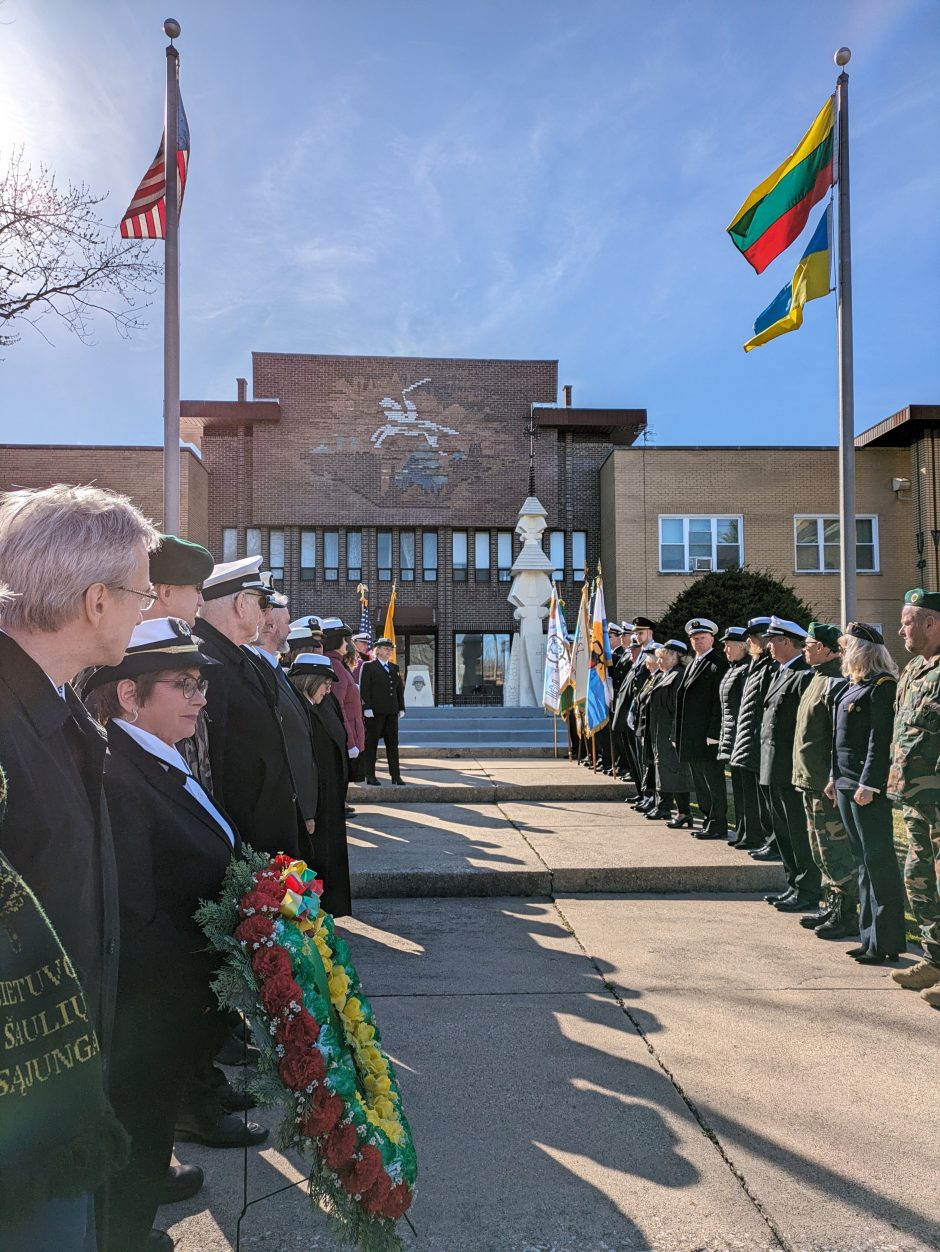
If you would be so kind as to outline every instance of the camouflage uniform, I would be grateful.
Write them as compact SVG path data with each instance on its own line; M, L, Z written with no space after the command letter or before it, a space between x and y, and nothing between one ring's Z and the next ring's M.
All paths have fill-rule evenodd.
M926 960L940 967L940 772L940 658L939 654L929 658L915 657L902 674L897 693L892 762L887 787L888 796L901 805L909 839L905 871L905 884L912 912L918 925Z
M844 686L839 657L813 668L814 674L801 696L797 717L793 757L793 783L802 793L812 855L822 875L824 888L845 898L847 903L854 904L858 898L858 863L851 850L848 836L835 804L822 793L831 773L832 739L832 706L834 694Z

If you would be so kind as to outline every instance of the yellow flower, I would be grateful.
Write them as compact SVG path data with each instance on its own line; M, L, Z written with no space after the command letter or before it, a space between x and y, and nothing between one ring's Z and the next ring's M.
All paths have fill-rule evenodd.
M349 980L348 976L342 968L334 969L327 980L331 998L335 1004L340 1005L346 1000L349 986Z
M360 1000L353 995L347 999L344 1007L342 1011L346 1021L354 1026L362 1020L362 1006ZM349 982L348 977L346 980L346 989L348 990Z
M354 1031L355 1042L359 1045L369 1045L375 1036L375 1029L372 1024L362 1021L357 1024Z

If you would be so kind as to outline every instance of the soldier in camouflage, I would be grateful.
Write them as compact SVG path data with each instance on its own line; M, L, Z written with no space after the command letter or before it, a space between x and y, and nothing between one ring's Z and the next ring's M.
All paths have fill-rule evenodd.
M823 938L832 939L851 937L858 934L858 866L836 806L823 792L831 772L833 723L832 715L833 699L846 682L842 675L838 641L842 630L837 625L811 622L803 649L805 659L813 668L813 676L800 698L793 749L793 784L802 794L812 855L821 873L825 897L822 908L801 918L801 924Z
M887 786L889 797L901 805L909 840L904 880L910 905L919 929L925 958L910 969L895 971L891 977L903 987L920 991L923 999L940 1009L940 593L917 588L906 592L899 631L907 651L914 657L901 676L897 694L892 763Z

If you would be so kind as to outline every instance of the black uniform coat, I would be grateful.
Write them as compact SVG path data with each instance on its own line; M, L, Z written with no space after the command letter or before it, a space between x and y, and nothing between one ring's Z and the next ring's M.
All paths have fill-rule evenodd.
M316 818L318 789L316 761L314 756L310 725L303 699L294 689L279 664L273 665L260 655L258 667L268 687L270 699L282 728L300 811L304 820Z
M395 663L389 661L387 673L380 660L373 660L364 663L360 672L359 689L364 710L371 710L375 717L379 718L391 714L397 714L405 709L404 686L399 669Z
M723 655L713 648L702 658L695 657L685 671L677 693L675 731L674 741L679 760L685 763L716 759L716 747L721 727L720 682L727 668L727 662ZM707 739L715 740L716 744L708 745Z
M734 767L746 768L757 774L760 768L760 733L764 701L768 687L777 669L777 664L768 651L752 659L745 679L733 749L729 763Z
M836 789L855 791L860 784L883 793L886 786L890 762L897 682L890 674L873 674L861 683L850 682L837 694L833 714L833 743L832 776Z
M612 664L610 670L610 675L613 693L612 707L616 702L616 696L622 683L632 667L633 662L628 649L622 646L612 651Z
M778 668L767 689L761 723L760 740L760 763L759 780L762 785L791 788L792 784L793 752L797 715L802 694L813 676L813 670L799 654L789 666Z
M345 812L347 765L346 729L341 716L325 697L318 706L307 703L318 770L318 808L315 831L312 837L313 855L312 866L325 883L321 903L324 910L336 916L348 915L351 911L351 897Z
M738 720L745 684L749 670L749 658L745 657L729 665L719 685L719 696L721 707L721 723L717 759L723 761L730 760L734 745Z
M0 837L3 851L34 892L53 925L81 981L103 1052L109 1048L116 990L118 954L118 896L111 828L105 804L102 777L106 748L104 735L69 686L63 701L42 669L8 636L0 632L0 763L8 779L8 806Z
M195 628L205 654L223 663L206 672L209 679L206 709L209 732L209 749L215 799L238 828L242 837L260 852L300 855L303 827L283 732L272 702L269 688L259 667L267 662L256 660L201 618Z
M621 680L614 703L611 721L613 731L622 735L629 731L628 716L632 702L637 692L637 684L642 685L649 677L643 659L643 654L639 653L636 661L631 661ZM625 650L628 657L630 652Z
M671 670L663 673L651 691L648 711L655 762L657 790L662 793L688 793L692 787L688 767L680 762L672 741L675 733L675 714L677 694L684 674L682 667L678 665Z

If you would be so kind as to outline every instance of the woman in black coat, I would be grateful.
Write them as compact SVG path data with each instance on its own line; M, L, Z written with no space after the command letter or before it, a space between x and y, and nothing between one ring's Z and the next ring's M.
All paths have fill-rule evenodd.
M175 745L194 734L198 712L206 704L203 671L216 662L200 652L185 622L166 618L147 621L136 627L122 663L95 671L85 683L86 702L107 730L109 751L104 779L118 871L121 942L111 1079L112 1103L132 1142L130 1165L112 1180L108 1203L109 1247L124 1252L172 1246L169 1237L150 1231L172 1155L176 1117L184 1086L197 1059L216 1050L206 1035L219 1028L210 981L217 964L193 915L201 900L216 898L231 858L240 854L239 834L195 779Z
M851 623L839 641L843 672L849 683L835 698L834 712L832 776L825 792L837 805L854 856L859 863L860 946L848 952L860 963L878 965L894 960L906 949L905 892L893 839L892 809L886 793L893 728L897 669L876 627L863 623Z
M668 821L669 828L692 827L690 799L691 777L688 767L679 761L673 741L677 690L682 679L684 661L688 654L688 647L684 642L672 639L656 651L660 673L655 683L648 684L651 688L648 713L655 764L657 804L647 815L650 820L671 819L674 801L678 811L676 818Z
M641 783L637 799L633 806L636 811L648 814L656 808L656 782L654 750L648 712L652 689L660 677L656 654L657 645L652 642L645 646L638 661L649 673L649 680L639 689L634 701L635 738Z
M306 702L312 733L314 752L317 760L319 793L316 823L312 839L315 861L313 867L325 885L320 906L335 917L351 914L351 893L349 873L345 809L348 762L346 728L332 700L327 699L331 692L334 673L330 657L320 654L299 654L288 672L290 680Z
M734 746L739 714L750 662L744 627L728 627L720 640L729 665L719 685L719 696L721 707L721 722L717 758L722 763L730 761ZM740 766L729 765L735 813L735 829L728 841L733 845L738 846L746 843L744 783ZM750 846L760 846L757 841Z

